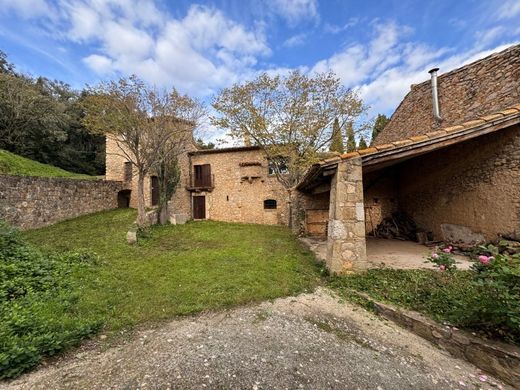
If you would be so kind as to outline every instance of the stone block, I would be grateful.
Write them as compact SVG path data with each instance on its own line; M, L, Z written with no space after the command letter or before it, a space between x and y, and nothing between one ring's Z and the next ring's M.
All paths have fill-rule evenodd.
M174 225L178 225L185 224L189 219L189 218L188 214L184 213L177 213L179 214L174 214L170 216L170 223Z
M137 243L137 230L135 229L133 229L128 231L126 237L128 244L130 244L132 245Z
M482 234L473 232L470 228L464 226L452 224L441 224L441 230L444 241L452 243L461 243L467 245L476 245L481 244L485 242L485 238Z

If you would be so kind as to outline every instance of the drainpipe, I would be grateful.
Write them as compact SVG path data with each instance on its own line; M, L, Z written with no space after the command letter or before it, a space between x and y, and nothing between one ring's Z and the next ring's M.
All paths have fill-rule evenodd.
M438 96L437 74L438 69L440 68L434 68L427 72L431 74L431 86L432 92L433 110L433 114L436 120L440 121L442 118L440 115L439 101Z

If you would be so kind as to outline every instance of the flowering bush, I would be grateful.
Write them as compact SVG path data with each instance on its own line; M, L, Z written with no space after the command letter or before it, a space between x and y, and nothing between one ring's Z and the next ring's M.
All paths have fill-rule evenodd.
M481 300L478 307L479 317L479 321L485 326L509 333L513 330L513 336L520 340L520 254L510 256L506 254L502 254L495 252L494 256L480 255L477 262L472 266L472 270L475 271L475 278L474 282L479 289L483 292L482 296L487 298Z
M442 249L438 249L434 252L432 252L430 256L427 257L427 261L433 263L441 272L448 271L452 271L456 270L455 260L452 253L453 247L449 246Z

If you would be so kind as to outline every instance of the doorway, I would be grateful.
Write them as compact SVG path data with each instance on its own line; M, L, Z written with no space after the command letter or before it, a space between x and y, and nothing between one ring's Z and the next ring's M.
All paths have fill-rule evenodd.
M205 196L194 196L193 199L193 218L197 220L206 219L206 205Z

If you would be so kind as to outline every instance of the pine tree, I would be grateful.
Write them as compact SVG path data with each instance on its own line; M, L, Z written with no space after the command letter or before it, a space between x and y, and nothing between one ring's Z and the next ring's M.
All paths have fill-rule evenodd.
M330 152L344 153L344 150L343 135L337 118L335 118L333 125L332 136L330 146Z
M368 147L364 138L365 137L361 137L359 142L358 149L366 149Z
M347 152L352 152L356 150L356 144L353 126L351 122L349 122L346 124L347 144Z

